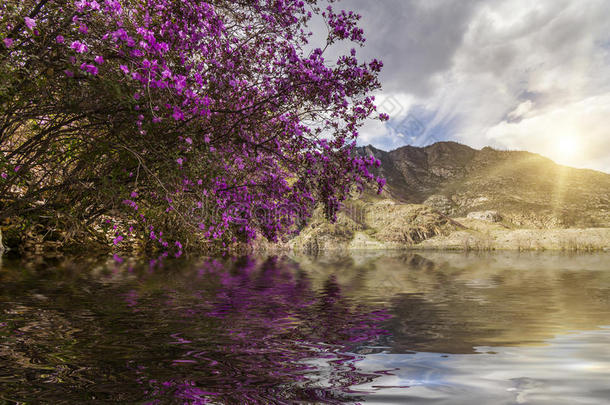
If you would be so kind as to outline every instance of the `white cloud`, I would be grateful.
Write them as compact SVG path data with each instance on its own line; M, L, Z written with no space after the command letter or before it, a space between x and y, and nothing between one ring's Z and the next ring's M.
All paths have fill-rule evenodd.
M518 105L515 109L508 114L508 118L512 120L518 120L526 116L532 109L534 104L531 100L526 100Z
M538 113L534 110L528 117L516 122L503 121L488 129L485 134L485 138L489 140L495 145L513 149L522 149L523 145L527 145L528 150L546 155L559 163L580 167L610 167L610 94L600 96L595 96L579 101L548 109Z

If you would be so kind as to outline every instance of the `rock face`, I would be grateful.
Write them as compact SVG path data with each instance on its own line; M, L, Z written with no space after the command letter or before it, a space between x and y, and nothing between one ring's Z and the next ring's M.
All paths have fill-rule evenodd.
M426 199L423 204L432 208L446 215L451 215L455 214L457 208L455 203L451 199L444 195L438 194L434 194Z
M400 249L412 247L428 239L444 235L463 228L460 224L428 206L416 204L397 204L389 199L375 202L353 201L347 205L346 209L339 211L336 224L330 224L324 218L321 211L316 212L308 225L304 228L299 236L290 241L290 246L295 250L310 253L331 250L394 249Z
M424 147L405 146L387 153L371 146L358 148L358 154L373 155L382 162L377 174L384 176L388 180L383 196L399 203L424 204L452 217L465 217L469 212L494 211L501 213L505 221L517 227L543 228L596 227L610 227L610 175L592 170L576 169L558 165L548 159L533 153L517 151L501 151L488 147L478 150L453 142L440 142Z
M502 221L502 217L497 211L490 210L486 211L472 212L468 213L467 218L471 219L475 219L484 221L493 222L500 222Z

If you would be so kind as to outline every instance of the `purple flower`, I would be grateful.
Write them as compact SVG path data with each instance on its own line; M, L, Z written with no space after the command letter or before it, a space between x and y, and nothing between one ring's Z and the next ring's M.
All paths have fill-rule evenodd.
M0 177L3 177L1 178L6 179L8 177L6 173L4 172L3 171L0 175Z
M63 43L64 43L65 40L63 36L62 35L58 35L56 38L56 42L60 44Z
M191 144L191 146L193 142L191 138L189 137L188 136L185 140L185 141L187 144Z
M71 78L74 77L74 73L70 70L64 70L64 73L66 76Z
M26 26L30 29L34 29L32 28L36 27L36 20L33 19L29 17L25 17L24 19Z
M12 45L14 41L12 38L8 38L8 37L3 40L3 41L6 47L6 48L10 48Z
M95 0L79 0L75 2L75 6L76 6L78 11L81 12L85 11L86 6L92 10L97 10L101 9L99 3ZM107 0L106 3L110 3Z
M174 88L179 92L183 90L186 86L186 77L182 75L178 75L175 79L175 81Z
M83 43L79 41L74 41L73 43L72 41L71 48L73 49L78 53L84 53L88 51L88 46Z
M179 158L175 161L179 164L178 165L182 166L184 161L182 158Z
M95 76L96 75L98 74L98 68L95 66L90 64L84 63L80 66L81 69Z
M125 65L121 65L119 66L121 70L122 70L124 74L128 74L129 72L129 70L127 66Z
M104 59L103 57L98 55L94 59L95 63L99 64L100 65L104 63Z
M124 239L123 236L120 235L118 236L113 240L113 244L116 245L122 241Z
M175 119L173 120L179 121L184 119L184 115L182 111L179 108L175 107L172 116Z

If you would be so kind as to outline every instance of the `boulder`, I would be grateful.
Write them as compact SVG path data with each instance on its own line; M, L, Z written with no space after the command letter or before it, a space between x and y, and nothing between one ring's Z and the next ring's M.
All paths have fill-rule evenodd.
M501 215L496 211L489 210L487 211L481 211L471 212L467 214L467 218L481 220L491 222L499 222L503 219Z

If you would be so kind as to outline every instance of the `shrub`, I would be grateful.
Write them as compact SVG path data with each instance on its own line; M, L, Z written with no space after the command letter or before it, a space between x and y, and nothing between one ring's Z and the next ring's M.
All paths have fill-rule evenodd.
M352 153L361 123L375 113L374 99L369 93L377 88L381 62L359 63L354 49L328 62L326 48L342 41L360 45L365 41L355 13L319 7L316 0L178 0L7 0L0 8L0 219L19 215L50 221L77 231L90 230L104 218L111 218L115 243L120 243L134 232L160 248L178 254L200 242L246 242L260 234L272 240L297 230L299 220L310 215L317 202L325 205L331 218L352 187L375 181L382 188L383 182L366 169L377 162ZM324 49L310 45L308 23L315 17L324 19L329 28Z

